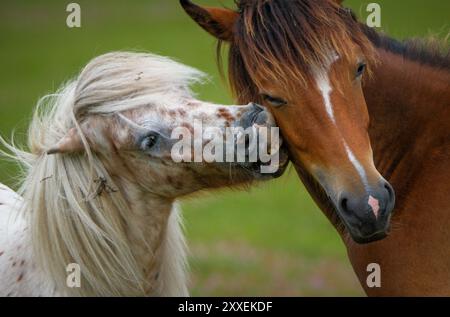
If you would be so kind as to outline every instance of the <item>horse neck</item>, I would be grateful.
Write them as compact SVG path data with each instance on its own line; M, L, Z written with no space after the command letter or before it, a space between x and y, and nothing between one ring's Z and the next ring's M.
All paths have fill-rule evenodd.
M172 202L167 201L154 197L148 197L138 192L136 200L133 197L133 202L130 202L132 215L126 221L127 232L131 246L137 258L142 259L140 262L147 266L149 260L152 255L148 254L149 248L154 254L160 246L163 237L172 206Z
M126 230L130 247L133 254L137 262L141 267L147 280L149 288L146 292L150 295L154 294L160 290L159 283L164 283L163 278L160 273L161 268L168 263L163 263L166 250L164 250L164 242L166 239L167 229L170 215L173 208L173 201L143 192L136 185L129 183L122 183L122 187L129 205L131 213L125 221Z
M380 49L378 51L380 59L379 64L373 68L373 76L364 83L364 92L371 120L369 132L371 139L375 163L381 174L390 181L394 182L397 193L407 189L400 187L409 184L408 180L421 165L421 158L425 158L429 152L442 146L448 146L449 138L449 119L450 109L448 102L450 98L450 75L448 71L421 64L390 52ZM395 179L402 179L402 182L395 183Z

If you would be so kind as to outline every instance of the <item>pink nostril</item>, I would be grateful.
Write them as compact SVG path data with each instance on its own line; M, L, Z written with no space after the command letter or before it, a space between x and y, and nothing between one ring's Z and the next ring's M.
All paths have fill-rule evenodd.
M373 213L374 213L376 218L378 218L379 210L380 209L379 205L379 201L373 197L371 196L369 196L368 204L372 209Z

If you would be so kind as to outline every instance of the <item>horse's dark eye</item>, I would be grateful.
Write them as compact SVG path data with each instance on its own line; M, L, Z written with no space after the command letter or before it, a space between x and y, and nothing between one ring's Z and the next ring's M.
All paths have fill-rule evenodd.
M357 70L356 77L361 77L363 74L366 68L366 64L364 63L360 63L358 66Z
M148 135L143 139L141 146L142 150L147 151L145 150L149 150L154 147L158 140L159 136L158 134L153 133Z
M264 94L263 96L262 94L263 99L269 103L273 106L275 107L279 107L283 106L287 104L287 101L284 100L280 98L273 97L269 95Z

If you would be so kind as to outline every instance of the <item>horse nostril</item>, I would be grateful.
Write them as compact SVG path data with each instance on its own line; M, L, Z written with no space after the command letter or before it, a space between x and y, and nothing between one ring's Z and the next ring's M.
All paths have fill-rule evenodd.
M392 191L389 185L385 184L384 188L385 186L385 188L388 192L389 196L391 196L392 192Z
M342 198L340 202L340 204L341 210L347 214L349 213L348 206L348 199L346 198Z
M394 191L392 187L389 183L386 182L384 185L384 187L386 190L388 194L389 201L393 201L392 200L394 197L395 196Z
M396 198L395 196L395 192L392 186L387 182L385 182L384 187L387 193L387 198L385 206L386 212L392 212L395 206L395 202Z

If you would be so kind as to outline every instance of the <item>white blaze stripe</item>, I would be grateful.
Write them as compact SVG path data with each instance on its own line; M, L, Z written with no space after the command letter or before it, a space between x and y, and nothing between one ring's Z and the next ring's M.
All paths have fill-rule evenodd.
M318 87L322 94L327 112L330 118L333 122L335 124L336 124L333 107L331 101L331 96L332 89L330 84L329 79L327 74L320 74L317 78L317 83Z
M330 82L328 73L329 69L322 71L315 69L316 79L316 84L322 95L327 113L332 122L336 125L333 107L331 100L331 96L332 88ZM346 150L348 158L355 168L360 176L363 183L366 189L370 188L369 187L367 176L364 168L359 161L358 161L348 145L345 140L343 140L344 146ZM329 66L329 67L340 57L335 56Z
M364 185L367 190L369 187L367 176L364 168L359 161L358 161L346 142L344 140L344 145L349 159L354 166L361 178Z

